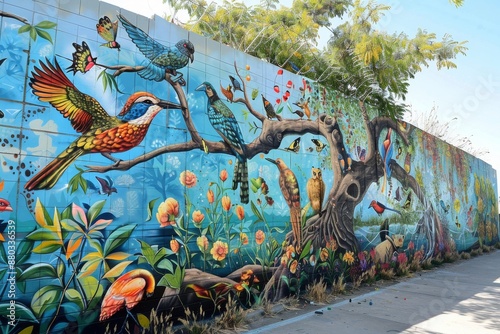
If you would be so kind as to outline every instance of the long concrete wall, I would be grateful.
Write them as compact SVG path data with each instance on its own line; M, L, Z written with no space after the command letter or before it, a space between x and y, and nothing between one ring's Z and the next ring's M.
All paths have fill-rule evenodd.
M3 333L104 332L106 327L148 329L161 314L183 316L186 307L197 311L202 304L209 314L232 295L249 306L264 295L275 300L294 293L319 276L331 284L343 275L347 280L358 281L364 272L376 275L382 270L402 271L410 264L498 242L497 175L490 165L404 122L378 116L378 112L331 89L166 22L159 17L149 19L96 0L71 1L4 1L0 5L0 282L0 319Z

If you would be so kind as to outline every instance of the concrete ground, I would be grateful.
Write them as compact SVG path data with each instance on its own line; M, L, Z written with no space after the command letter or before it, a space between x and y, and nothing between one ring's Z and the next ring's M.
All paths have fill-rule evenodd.
M316 306L291 315L289 310L270 318L266 318L262 316L254 317L246 334L268 333L311 334L332 333L336 334L379 333L482 333L500 333L500 251L493 251L468 260L461 260L451 264L446 264L428 271L416 273L413 277L398 283L381 287L376 287L351 295L347 295L330 305Z

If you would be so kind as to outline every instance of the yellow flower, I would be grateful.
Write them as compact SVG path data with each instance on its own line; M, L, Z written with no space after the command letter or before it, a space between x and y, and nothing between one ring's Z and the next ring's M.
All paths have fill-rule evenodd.
M228 177L228 173L226 169L225 169L221 170L221 171L219 176L221 181L224 182L226 181Z
M170 242L170 246L171 250L175 253L178 253L180 246L179 242L175 239L172 239Z
M351 251L347 251L343 256L343 261L347 263L348 265L352 265L353 264L355 260L354 257L354 253Z
M163 202L159 205L157 214L156 215L157 219L160 224L160 227L166 227L170 225L175 225L176 223L175 218L177 218L179 214L179 205L176 200L172 198L168 198Z
M249 241L248 237L246 233L240 233L240 241L242 245L246 245L250 242Z
M320 254L320 260L324 262L325 261L328 259L328 250L326 248L322 248Z
M228 253L228 244L224 242L220 241L216 241L213 246L210 252L215 260L217 261L221 261L225 259L225 258Z
M221 200L223 209L227 212L231 209L231 201L230 197L226 196L223 196Z
M210 204L212 204L214 201L214 194L212 190L210 188L207 192L207 199Z
M179 180L182 185L188 187L186 188L191 188L195 186L197 182L197 178L195 174L187 169L180 174Z
M290 265L290 272L293 274L295 274L297 269L298 263L298 261L297 260L293 260L291 264Z
M265 234L262 230L258 230L255 235L256 242L259 246L260 245L264 242L265 238Z
M237 205L235 210L236 212L236 214L239 220L243 220L245 215L244 209L243 206L239 205Z
M208 250L208 245L209 245L207 237L205 235L201 235L203 236L198 237L196 241L197 245L201 251L206 252L204 251Z
M286 256L289 258L293 258L295 254L295 247L292 245L288 245L286 249Z
M195 210L197 211L193 211L192 216L193 221L196 225L200 225L202 221L203 221L205 217L201 212L200 210Z

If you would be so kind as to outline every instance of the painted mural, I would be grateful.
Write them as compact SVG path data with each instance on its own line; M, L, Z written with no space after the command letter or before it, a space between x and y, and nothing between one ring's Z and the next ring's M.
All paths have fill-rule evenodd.
M130 333L149 329L153 313L181 316L189 309L205 308L212 315L232 296L247 307L265 298L272 300L299 293L306 284L320 277L330 284L342 279L354 281L368 273L374 277L382 270L403 269L412 261L423 261L452 252L495 243L499 241L496 173L489 165L404 122L382 117L371 107L338 94L333 87L322 87L314 82L184 30L158 17L148 19L98 1L62 2L58 8L47 2L5 1L0 4L0 281L0 316L2 333L44 333L87 332Z

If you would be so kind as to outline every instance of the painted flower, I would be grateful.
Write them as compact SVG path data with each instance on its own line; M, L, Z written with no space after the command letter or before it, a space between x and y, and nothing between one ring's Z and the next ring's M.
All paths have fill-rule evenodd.
M243 206L239 205L237 205L235 209L236 213L237 216L239 220L243 220L245 216L245 212Z
M326 248L322 248L320 254L320 260L324 262L325 261L328 259L329 253L328 255L328 250Z
M197 178L195 174L187 169L180 174L179 180L182 185L188 187L186 188L191 188L195 186L197 182Z
M215 198L214 195L214 193L210 188L207 192L207 199L210 204L212 204L213 203Z
M347 251L343 256L343 261L347 263L348 265L352 265L353 264L355 260L354 257L354 253L351 251Z
M221 200L223 210L224 209L227 213L231 208L231 201L230 197L226 196L223 196Z
M197 237L196 242L196 243L200 250L204 252L207 250L208 250L209 243L207 238L205 235L201 235L203 236Z
M403 253L399 253L397 257L397 263L401 265L405 264L406 262L407 264L407 258L406 253L402 252Z
M294 274L295 274L298 266L298 262L297 260L293 260L291 264L290 263L290 268L289 268L291 273Z
M177 254L180 248L180 244L179 243L176 239L172 239L170 242L170 247L173 252Z
M228 244L224 242L220 241L216 241L213 245L213 246L210 252L215 260L217 261L221 261L225 259L225 258L228 253Z
M311 266L315 266L316 262L316 258L315 254L312 254L309 259L309 264L310 262Z
M250 242L249 241L247 234L242 232L241 234L240 232L240 241L242 245L246 245Z
M221 181L224 182L226 181L228 177L228 173L226 169L225 169L221 170L221 171L219 176Z
M286 266L286 263L287 265L289 259L287 255L285 253L281 258L281 265Z
M201 224L205 217L201 212L200 210L195 210L197 211L193 211L192 216L193 221L198 228L200 224Z
M410 241L408 245L408 249L411 250L413 250L415 247L415 245L413 241Z
M262 230L258 230L255 235L255 239L257 244L260 245L264 242L265 238L265 234Z
M286 256L289 258L293 258L295 255L295 247L292 245L288 245L286 249Z
M177 218L179 214L179 204L176 199L171 198L167 198L166 200L159 205L157 214L156 215L157 219L160 224L160 227L166 227L170 225L175 225L176 223L175 218Z
M332 237L326 244L326 248L330 249L332 251L336 251L338 248L337 240Z

